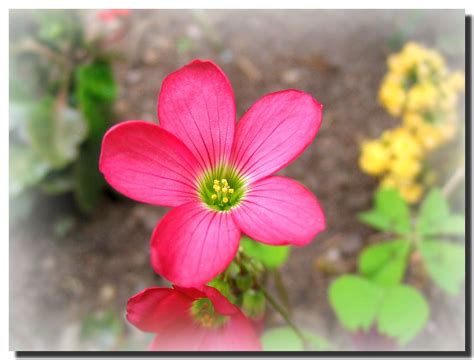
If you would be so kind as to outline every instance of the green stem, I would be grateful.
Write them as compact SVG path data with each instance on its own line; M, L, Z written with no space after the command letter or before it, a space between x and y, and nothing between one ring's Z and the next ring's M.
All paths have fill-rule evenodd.
M285 287L283 281L280 271L277 269L275 269L271 272L273 272L274 279L279 298L282 302L284 307L285 307L288 314L291 314L291 309L289 303L289 298Z
M299 328L298 328L284 308L284 307L279 304L273 297L272 295L268 293L266 289L262 287L261 289L264 295L267 300L277 312L279 312L286 322L293 330L302 341L305 348L306 348L308 343L306 338Z

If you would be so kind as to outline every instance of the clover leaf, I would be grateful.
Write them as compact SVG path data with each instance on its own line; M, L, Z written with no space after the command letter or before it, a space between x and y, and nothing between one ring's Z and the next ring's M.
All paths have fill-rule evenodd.
M346 329L353 331L362 330L367 331L376 323L379 332L386 335L397 339L400 344L404 345L415 337L424 326L428 318L429 307L426 301L418 290L406 285L383 286L365 278L353 275L343 275L332 283L329 290L329 301L339 320Z
M406 202L400 195L398 191L394 189L381 189L376 192L375 196L374 209L359 214L359 219L364 223L378 230L392 232L403 235L410 233L411 229L409 208Z

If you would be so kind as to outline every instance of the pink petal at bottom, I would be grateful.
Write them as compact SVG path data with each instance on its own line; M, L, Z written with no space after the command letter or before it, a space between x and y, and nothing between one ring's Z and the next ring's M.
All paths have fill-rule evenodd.
M158 224L152 236L151 245L151 259L152 265L156 272L175 284L184 287L198 287L206 283L223 271L232 260L236 253L239 245L240 232L229 213L217 212L209 209L199 202L192 202L171 210Z

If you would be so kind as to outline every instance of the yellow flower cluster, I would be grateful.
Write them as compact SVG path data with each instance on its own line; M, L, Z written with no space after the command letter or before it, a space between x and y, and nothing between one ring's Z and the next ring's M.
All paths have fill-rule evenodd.
M381 186L398 188L403 197L409 202L416 202L422 194L422 187L416 180L421 171L421 162L424 152L423 147L410 130L404 127L400 127L383 132L382 138L363 142L361 149L361 155L359 159L359 165L363 171L371 175L381 177Z
M428 49L418 44L410 42L406 44L399 53L391 55L388 59L388 71L383 80L379 93L379 100L391 115L402 118L402 125L394 129L385 131L379 139L362 142L359 165L363 171L370 175L381 177L380 187L396 187L407 202L414 203L420 199L424 189L420 181L423 161L427 154L444 143L452 139L456 131L456 111L458 103L458 94L464 87L464 75L459 72L449 72L442 56L434 50Z
M409 41L399 53L388 56L388 71L383 80L379 93L379 100L391 115L400 116L407 112L421 112L437 110L444 112L449 112L455 110L457 103L457 93L464 88L464 75L458 72L449 73L443 58L438 52Z

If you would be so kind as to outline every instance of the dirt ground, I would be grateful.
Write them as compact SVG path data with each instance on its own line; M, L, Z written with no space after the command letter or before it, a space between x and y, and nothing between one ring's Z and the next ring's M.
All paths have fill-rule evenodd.
M124 54L124 59L116 64L116 72L121 89L116 108L118 121L132 119L156 120L156 100L163 77L195 58L209 58L221 65L233 84L239 116L261 96L269 92L289 88L297 88L313 94L324 106L323 125L314 142L301 157L281 173L302 182L317 195L326 213L328 229L306 248L293 248L289 261L282 269L296 323L328 339L342 350L354 349L354 343L338 323L327 301L327 285L339 274L355 270L357 253L370 241L372 232L356 220L355 214L370 207L375 181L361 173L357 165L359 143L363 138L377 137L383 130L398 124L376 102L379 84L386 70L385 59L391 51L389 44L395 33L411 28L406 37L433 47L444 33L464 36L463 11L423 11L413 27L410 21L414 13L397 11L133 11L130 32L114 46ZM72 201L67 197L41 203L29 223L10 227L10 348L17 350L86 350L101 349L97 344L82 345L78 340L81 321L87 314L110 308L115 310L122 320L127 299L139 290L162 282L149 266L148 243L153 227L167 209L135 203L126 199L106 196L93 216L88 218L80 217L71 233L60 238L54 233L54 222L71 211ZM464 296L448 297L417 276L416 270L410 269L407 281L421 287L430 300L431 316L426 329L406 348L414 350L462 350L464 346ZM138 339L135 346L138 351L150 338L126 325L126 336ZM284 323L277 314L269 313L267 326ZM449 58L452 65L463 70L464 64L459 55Z

